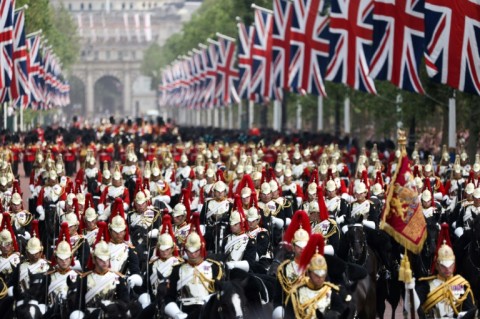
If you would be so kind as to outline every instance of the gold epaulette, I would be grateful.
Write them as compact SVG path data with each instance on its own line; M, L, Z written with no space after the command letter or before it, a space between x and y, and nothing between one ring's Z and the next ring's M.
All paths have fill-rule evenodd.
M207 258L206 260L217 265L219 269L219 274L217 276L216 280L221 280L221 279L223 276L223 268L221 263L215 260Z
M435 275L431 275L433 276L423 277L419 278L418 281L427 281L432 280L437 278L437 276Z
M330 282L324 282L324 284L330 287L336 291L340 291L340 286L334 284Z

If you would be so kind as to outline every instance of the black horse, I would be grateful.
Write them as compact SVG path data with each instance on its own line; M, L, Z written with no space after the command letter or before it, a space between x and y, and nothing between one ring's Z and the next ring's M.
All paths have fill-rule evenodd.
M373 319L376 317L376 278L378 270L378 265L377 258L372 249L367 244L366 234L365 233L362 224L354 224L349 226L345 239L348 244L347 262L363 266L367 271L367 276L363 279L359 280L354 287L353 297L355 308L355 312L354 316L358 318Z
M480 300L480 275L479 277L480 269L480 217L476 216L473 221L472 225L472 229L468 231L458 240L468 242L463 246L463 250L456 250L457 260L457 267L458 273L462 275L470 284L474 295L476 305Z
M421 252L419 255L412 255L412 267L413 273L416 278L426 277L432 275L432 265L436 250L437 243L437 239L439 234L439 226L436 219L434 217L426 218L427 236Z

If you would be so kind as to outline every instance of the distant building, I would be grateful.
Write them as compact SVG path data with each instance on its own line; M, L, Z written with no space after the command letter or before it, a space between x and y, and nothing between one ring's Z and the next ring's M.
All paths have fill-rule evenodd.
M150 78L143 76L139 70L143 59L144 51L154 42L163 45L172 34L181 31L183 23L189 20L193 12L201 5L201 1L169 0L50 0L54 6L62 5L70 11L77 26L81 42L81 49L79 61L74 65L71 80L71 95L72 105L65 110L68 115L84 115L98 119L103 115L141 116L149 110L158 109L156 91L151 89L151 83Z

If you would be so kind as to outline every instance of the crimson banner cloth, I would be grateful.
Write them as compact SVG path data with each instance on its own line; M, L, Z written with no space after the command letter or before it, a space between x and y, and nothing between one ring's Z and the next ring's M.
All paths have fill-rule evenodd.
M382 214L380 227L395 239L399 243L409 250L416 254L421 252L426 236L426 222L423 214L418 190L417 190L413 175L410 169L410 164L407 155L403 155L399 161L398 169L392 179L388 188L386 198L385 208Z

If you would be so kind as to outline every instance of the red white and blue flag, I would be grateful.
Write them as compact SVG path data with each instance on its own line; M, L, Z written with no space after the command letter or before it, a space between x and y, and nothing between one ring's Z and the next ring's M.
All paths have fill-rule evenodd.
M24 10L19 10L15 12L14 23L14 34L13 57L13 67L11 87L11 98L14 102L22 96L26 96L30 94L30 86L27 67L28 65L29 55L27 49L25 34L25 15Z
M239 33L238 40L238 52L237 50L238 61L239 77L237 83L237 92L240 99L250 99L250 83L252 63L251 48L253 44L254 27L252 26L247 27L240 21L237 25Z
M370 76L377 79L389 81L399 88L410 91L423 94L425 93L420 80L419 69L424 51L424 0L375 0L374 4L373 27L373 44L374 52L370 64Z
M217 92L216 96L220 105L223 106L231 105L233 102L238 103L239 101L235 86L235 82L238 78L238 71L235 66L235 56L236 48L234 39L231 39L223 35L217 33L218 38L217 53L217 73L216 82Z
M12 70L13 42L14 18L14 13L15 0L1 0L0 3L0 89L9 87L11 82L12 74Z
M285 0L273 0L274 12L273 39L272 51L273 65L274 89L275 99L280 100L283 98L282 89L289 89L289 77L290 55L290 32L292 20L292 13L293 9L292 2Z
M217 59L216 54L216 43L211 39L209 44L201 48L202 52L202 58L204 62L205 68L205 87L204 102L203 104L205 108L211 108L215 107L217 103L215 95L216 91L216 63Z
M39 77L40 71L41 56L40 53L41 39L39 35L33 35L27 39L27 46L29 53L29 62L28 71L30 87L30 93L28 101L30 105L37 104L41 102L42 96L42 90Z
M327 64L329 55L328 27L329 21L328 17L319 15L323 8L323 0L299 0L294 2L290 38L290 65L289 74L290 82L289 86L294 90L303 93L309 93L319 96L326 96L324 84L325 65Z
M426 54L426 63L428 74L436 81L460 90L480 95L480 0L425 0L425 32Z
M373 80L369 75L369 64L371 53L373 21L372 22L374 5L373 0L332 0L331 4L330 25L331 40L330 43L330 61L327 68L326 79L335 82L343 83L355 89L377 94Z
M265 9L259 7L255 7L254 14L254 24L255 30L253 40L253 44L251 48L252 64L252 72L250 82L250 93L255 94L254 98L251 94L250 99L258 100L263 98L265 99L269 99L273 98L273 80L272 57L272 47L273 41L272 37L273 29L273 13L269 12Z

